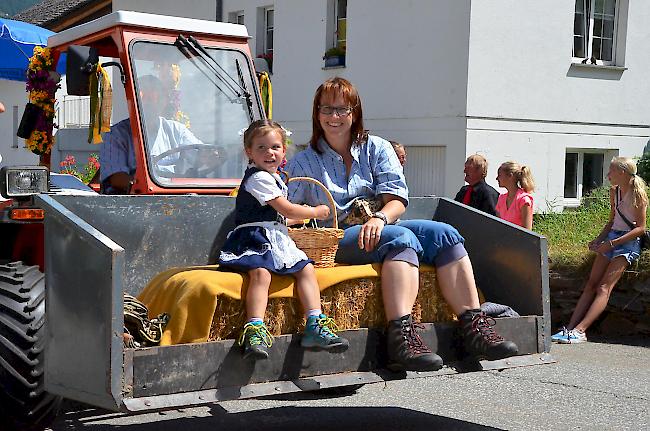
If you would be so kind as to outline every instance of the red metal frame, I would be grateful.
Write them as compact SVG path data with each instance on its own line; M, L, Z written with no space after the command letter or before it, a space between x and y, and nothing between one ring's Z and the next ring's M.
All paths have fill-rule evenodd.
M145 28L128 25L117 25L52 48L55 63L61 54L71 45L85 45L98 49L101 56L119 58L126 77L125 92L129 115L131 122L135 154L137 167L131 194L142 194L157 195L194 193L227 195L233 190L232 179L217 180L195 179L195 183L208 185L221 182L224 187L205 188L166 188L158 186L149 175L141 128L141 121L137 106L136 95L132 76L132 67L128 54L128 47L131 42L136 40L157 41L173 43L180 32L169 30ZM39 265L41 271L44 271L44 223L16 223L17 233L13 247L11 258L32 265ZM204 34L193 34L206 47L220 47L240 50L246 54L249 62L249 67L254 70L249 47L246 38ZM11 207L14 203L10 200L0 202L0 210ZM98 191L99 184L91 184L94 190ZM49 159L42 162L49 168Z
M53 47L55 59L71 45L85 45L97 48L101 56L119 57L126 77L125 92L129 115L131 122L133 142L137 167L131 194L165 195L170 194L185 194L192 193L210 195L228 195L237 186L232 186L233 179L223 179L224 187L204 188L167 188L157 185L151 178L149 174L143 142L141 120L137 107L136 93L132 77L132 67L128 53L128 47L131 42L137 40L155 41L173 43L179 35L178 31L159 29L143 28L127 25L119 25L88 35L60 46ZM196 39L206 47L220 47L236 49L245 53L252 69L251 54L246 38L242 38L219 35L195 34ZM197 179L197 183L206 182Z
M12 256L11 257L12 261L22 261L28 265L38 265L41 272L44 272L44 227L43 223L27 223L17 225L17 234L13 246Z

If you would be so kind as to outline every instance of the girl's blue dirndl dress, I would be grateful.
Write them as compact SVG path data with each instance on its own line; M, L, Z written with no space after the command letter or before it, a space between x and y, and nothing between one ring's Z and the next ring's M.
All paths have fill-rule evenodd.
M257 172L265 172L255 167L249 167L246 171L241 183L236 200L235 218L236 228L230 232L221 250L218 261L221 266L238 271L245 272L253 269L264 268L275 274L292 274L300 271L308 264L314 262L301 251L289 236L284 217L267 204L262 205L245 187L248 181L255 181L255 177L250 177ZM278 175L272 175L283 197L287 197L287 188Z

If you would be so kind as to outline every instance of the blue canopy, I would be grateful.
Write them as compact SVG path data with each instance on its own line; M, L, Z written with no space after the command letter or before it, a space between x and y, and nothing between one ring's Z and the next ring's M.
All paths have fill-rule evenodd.
M19 21L0 18L0 79L19 81L26 81L26 71L35 46L46 46L48 37L54 34L54 32L35 25ZM65 72L65 56L62 55L57 66L57 71L62 74Z

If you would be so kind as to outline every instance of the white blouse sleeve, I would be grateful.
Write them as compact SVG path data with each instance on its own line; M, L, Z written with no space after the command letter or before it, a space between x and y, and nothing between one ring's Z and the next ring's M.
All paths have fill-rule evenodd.
M255 197L261 205L266 205L267 202L283 195L282 191L271 174L265 171L258 171L249 177L245 185L245 190Z

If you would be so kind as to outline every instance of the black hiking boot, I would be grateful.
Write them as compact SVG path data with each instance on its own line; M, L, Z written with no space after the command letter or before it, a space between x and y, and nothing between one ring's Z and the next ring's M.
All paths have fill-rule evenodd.
M255 360L262 359L266 359L270 356L268 350L272 344L272 337L264 323L257 324L249 322L245 324L238 342L240 346L243 346L243 355L244 359L250 358Z
M518 354L518 347L514 342L506 340L495 331L493 327L496 323L494 319L488 316L483 311L478 310L469 310L462 314L459 318L464 347L466 353L473 356L478 360L484 359L489 360L494 360L503 359Z
M441 357L431 351L428 346L424 343L417 332L417 327L420 325L415 325L412 320L412 316L408 314L397 320L389 321L387 330L388 368L393 371L435 371L440 369L443 364Z

